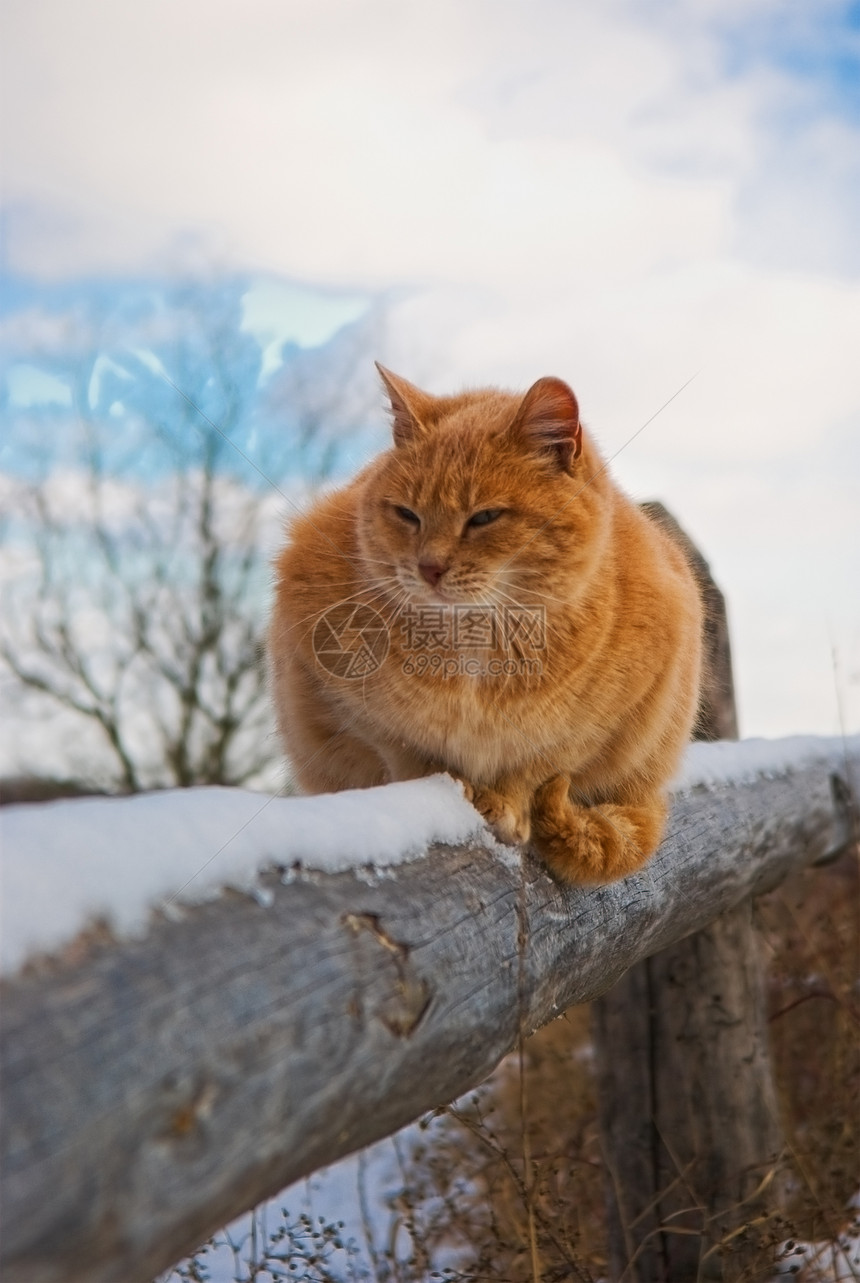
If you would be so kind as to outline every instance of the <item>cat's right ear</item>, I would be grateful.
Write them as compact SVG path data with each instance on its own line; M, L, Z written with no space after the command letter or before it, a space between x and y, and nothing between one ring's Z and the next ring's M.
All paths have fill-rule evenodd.
M559 466L571 474L574 462L582 451L582 432L576 395L563 380L546 376L533 384L523 399L511 429L533 448L555 459Z
M378 362L374 362L389 396L393 423L393 435L395 446L401 446L407 444L423 433L431 417L433 398L405 380L386 369Z

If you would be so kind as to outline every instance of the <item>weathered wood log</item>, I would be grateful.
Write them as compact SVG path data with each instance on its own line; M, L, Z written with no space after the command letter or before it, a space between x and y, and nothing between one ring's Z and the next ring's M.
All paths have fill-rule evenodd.
M483 847L439 848L369 885L366 874L314 875L285 884L272 873L270 905L236 893L186 911L182 921L158 920L143 940L95 944L85 956L21 974L3 985L2 1265L7 1283L144 1280L176 1260L229 1219L309 1172L388 1134L481 1081L525 1032L608 989L626 969L825 853L841 833L842 813L834 809L831 776L860 781L860 737L808 744L805 758L735 784L695 789L676 797L665 842L648 867L619 884L591 890L560 887L528 856L520 869Z
M733 1233L779 1203L771 1202L781 1183L779 1167L783 1144L770 1067L759 940L752 923L752 902L748 901L721 915L715 923L637 965L592 1010L600 1083L601 1126L611 1182L609 1203L610 1277L640 1283L684 1283L701 1279L730 1279L742 1274L756 1248Z
M676 520L659 501L650 501L640 505L649 517L663 528L683 550L695 575L704 607L703 663L699 710L694 736L699 741L735 740L739 734L726 606L724 596L712 576L708 562Z
M760 1184L767 1192L769 1211L778 1210L778 1165L784 1144L770 1068L760 944L748 901L728 910L703 929L631 968L614 988L592 1005L592 1021L599 1080L601 1136L610 1179L607 1193L610 1275L634 1283L696 1283L699 1279L722 1278L727 1282L744 1271L752 1246L734 1233L766 1209L753 1195ZM700 740L737 740L738 729L725 602L707 563L679 525L660 503L642 505L684 550L695 573L705 609L702 689L695 737Z

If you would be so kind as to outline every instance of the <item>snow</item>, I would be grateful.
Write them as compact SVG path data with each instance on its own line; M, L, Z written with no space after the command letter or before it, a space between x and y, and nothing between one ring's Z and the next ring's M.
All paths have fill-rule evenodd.
M415 1144L421 1133L412 1125L391 1138L381 1141L287 1188L266 1203L240 1217L215 1235L213 1244L203 1256L210 1283L227 1283L250 1279L269 1235L282 1223L296 1225L299 1215L308 1215L316 1229L322 1223L342 1226L339 1237L345 1248L332 1253L325 1262L325 1278L354 1282L376 1278L371 1265L375 1256L384 1256L392 1242L397 1243L400 1218L394 1208L404 1188L395 1146ZM168 1270L157 1283L180 1283L177 1270ZM315 1272L307 1277L321 1277Z
M445 1216L438 1197L411 1205L419 1240L414 1243L403 1204L410 1191L410 1173L416 1152L434 1148L439 1120L427 1115L422 1125L411 1123L393 1135L300 1180L218 1232L203 1258L211 1283L250 1283L267 1239L282 1224L296 1225L299 1215L309 1216L315 1228L322 1224L343 1226L339 1234L343 1247L327 1256L324 1271L283 1274L283 1278L324 1278L346 1283L368 1283L385 1278L415 1278L415 1247L421 1248L423 1225L428 1216ZM427 1268L441 1273L447 1268L455 1278L471 1277L464 1273L472 1254L458 1245L436 1243ZM178 1267L163 1274L157 1283L179 1283ZM455 1103L465 1106L468 1096Z
M683 793L698 787L714 788L730 784L748 783L760 776L774 777L817 762L831 761L835 763L847 753L860 751L860 735L845 738L806 735L774 739L756 738L738 741L721 741L713 743L694 743L688 747L680 770L671 784L673 793Z
M426 779L308 798L278 798L227 788L172 790L119 799L87 799L7 807L0 816L3 853L0 874L0 967L5 974L16 969L34 952L49 952L68 942L89 922L104 919L118 936L143 933L152 908L177 902L192 903L214 896L225 886L262 894L255 877L261 868L294 865L332 873L365 865L381 871L423 855L432 843L460 844L476 837L495 848L480 816L464 798L461 786L444 774Z
M262 868L282 867L286 879L313 871L336 872L354 868L366 877L394 874L396 865L423 857L432 843L459 844L475 838L510 862L517 854L496 844L476 811L465 800L460 785L444 774L426 779L308 798L270 797L234 789L212 788L166 791L119 799L89 799L5 808L0 819L3 849L0 877L0 969L8 975L35 953L50 953L71 941L89 922L104 920L118 937L144 933L152 909L199 902L230 886L266 898L256 876ZM819 761L838 762L848 749L860 753L860 736L849 739L810 737L692 745L672 789L677 792L777 774Z
M789 1240L783 1244L778 1254L776 1273L770 1283L782 1283L786 1276L798 1278L803 1283L848 1283L860 1279L860 1191L849 1201L849 1208L854 1210L853 1220L831 1241L806 1242Z

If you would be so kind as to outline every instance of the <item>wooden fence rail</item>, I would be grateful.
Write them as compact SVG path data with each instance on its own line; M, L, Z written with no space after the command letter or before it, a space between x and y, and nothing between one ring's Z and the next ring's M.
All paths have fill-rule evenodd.
M483 847L437 848L370 886L354 873L309 875L286 886L272 873L270 905L236 893L188 910L181 921L158 921L143 940L95 945L79 960L18 975L3 984L2 1266L7 1283L147 1281L236 1215L303 1175L383 1136L479 1083L525 1033L547 1023L567 1007L602 995L630 966L692 933L845 841L845 799L860 780L860 736L847 741L810 741L791 764L719 786L694 788L675 797L667 838L648 867L618 885L590 890L558 887L529 856L520 870Z

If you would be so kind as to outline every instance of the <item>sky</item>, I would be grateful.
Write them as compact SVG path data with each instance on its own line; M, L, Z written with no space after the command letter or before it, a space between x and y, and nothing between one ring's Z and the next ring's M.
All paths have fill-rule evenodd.
M384 364L436 393L491 382L522 389L546 373L567 378L620 483L637 498L661 498L701 546L728 598L742 734L775 735L860 729L860 359L860 5L839 0L591 0L396 0L152 0L147 4L7 0L3 21L5 271L38 292L74 282L244 271L259 281L250 320L312 344L359 315L363 300L387 299Z

